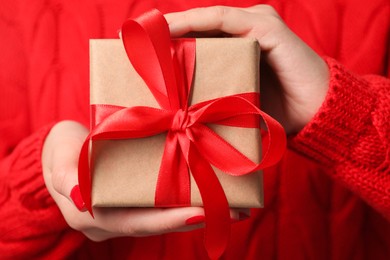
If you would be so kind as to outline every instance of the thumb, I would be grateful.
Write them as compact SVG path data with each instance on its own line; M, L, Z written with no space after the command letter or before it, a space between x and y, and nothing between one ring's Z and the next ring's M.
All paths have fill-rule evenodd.
M62 121L54 126L47 138L45 142L42 159L43 163L45 180L47 188L54 199L57 203L65 197L71 201L81 210L83 204L78 187L78 178L77 174L78 170L78 160L81 147L88 133L87 129L79 123L71 121Z

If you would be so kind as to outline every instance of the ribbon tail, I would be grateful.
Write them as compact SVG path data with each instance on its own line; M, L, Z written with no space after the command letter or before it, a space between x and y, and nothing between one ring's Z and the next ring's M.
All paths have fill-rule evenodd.
M207 126L199 124L195 126L191 129L196 141L194 143L198 150L207 161L227 174L235 176L240 176L252 172L257 165L248 158L220 136L209 128Z
M83 144L79 157L78 170L79 173L84 173L82 174L78 174L78 179L81 195L87 209L92 216L93 217L92 205L91 200L91 175L89 159L89 147L91 135L91 133L86 139Z
M156 187L155 198L155 206L159 207L190 206L190 180L188 167L184 156L180 148L177 135L169 131L167 135L166 142L162 159Z
M217 177L209 163L202 157L194 146L190 144L188 155L188 161L192 174L199 189L203 203L205 214L205 234L204 241L207 252L211 259L219 259L227 248L230 237L230 215L228 202L226 197Z

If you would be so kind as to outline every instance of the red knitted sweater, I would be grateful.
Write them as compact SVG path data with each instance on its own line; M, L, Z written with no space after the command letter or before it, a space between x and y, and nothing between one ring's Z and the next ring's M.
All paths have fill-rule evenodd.
M390 6L388 0L355 1L351 0L317 1L298 0L272 1L244 0L240 5L249 6L259 2L272 4L291 28L318 53L326 57L331 75L328 95L320 110L306 127L289 141L290 148L282 162L265 172L265 209L253 210L251 219L233 225L233 240L223 259L390 259L390 82L387 78L390 74L389 42L390 36ZM115 38L117 30L126 17L155 6L164 12L183 10L192 7L216 4L237 5L234 1L201 0L193 1L168 0L164 1L94 0L36 0L33 5L21 0L2 0L0 8L0 209L0 258L19 259L36 258L43 259L84 258L111 259L205 259L206 255L202 242L202 231L140 238L124 238L95 243L88 240L80 233L69 228L44 185L40 160L43 141L53 122L66 119L76 120L88 125L88 38ZM370 74L385 76L362 76Z

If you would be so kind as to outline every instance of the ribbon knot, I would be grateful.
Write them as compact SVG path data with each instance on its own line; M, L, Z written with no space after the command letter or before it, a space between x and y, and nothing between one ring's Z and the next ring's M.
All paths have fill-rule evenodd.
M174 115L171 127L171 130L175 132L185 132L188 127L190 119L189 115L187 110L178 109L175 115Z

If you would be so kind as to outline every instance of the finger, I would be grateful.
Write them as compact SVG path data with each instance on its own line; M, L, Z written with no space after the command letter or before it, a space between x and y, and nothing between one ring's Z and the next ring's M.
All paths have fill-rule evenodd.
M101 231L95 230L95 235L92 230L89 235L91 239L99 241L113 237L122 236L133 236L138 237L154 235L172 232L176 232L187 231L203 227L204 219L204 211L202 207L182 207L178 208L95 208L94 211L95 217L93 226L98 227ZM189 220L197 218L203 221L193 222L187 220Z
M243 8L239 8L239 9L247 12L256 14L261 15L275 15L279 17L278 13L277 12L271 5L263 4L258 4L260 5L256 5L249 7Z
M192 31L223 31L223 32L235 35L240 35L248 33L253 27L251 21L245 18L251 14L243 9L234 8L222 6L214 6L212 7L191 9L187 11L175 13L166 14L165 17L169 25L171 36L176 37Z
M78 160L80 149L88 131L85 127L75 122L66 121L58 124L54 127L51 133L53 138L52 143L52 150L50 176L52 185L54 191L72 201L73 201L71 195L73 189L73 198L75 195L75 190L78 197L77 191L73 188L78 184L78 177L77 173L78 169Z
M84 232L91 239L95 241L100 241L115 237L124 236L129 236L140 237L175 232L185 232L204 227L204 211L202 207L183 207L181 208L167 208L163 209L159 208L114 208L94 208L95 219L89 222L92 227L88 231ZM233 223L247 219L250 215L250 209L231 209L231 217Z
M95 208L95 225L100 227L106 233L99 231L100 239L105 239L120 236L147 236L175 232L181 232L188 231L204 227L205 222L204 211L203 207L180 207L178 208L145 208L119 209ZM231 209L230 212L231 218L233 223L247 219L250 215L250 209Z
M53 157L53 161L54 165L52 171L52 182L54 190L58 193L70 199L70 195L72 190L78 183L77 176L77 168L78 158L75 151L79 151L79 146L70 141L66 143L60 143L62 148L61 151L56 151Z
M263 5L247 8L236 8L220 6L193 9L182 12L166 14L165 16L169 25L172 37L178 37L192 31L205 32L223 32L234 36L243 37L252 37L258 40L262 50L267 52L275 49L279 46L281 42L289 42L294 36L277 13L272 7Z

